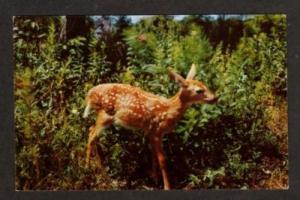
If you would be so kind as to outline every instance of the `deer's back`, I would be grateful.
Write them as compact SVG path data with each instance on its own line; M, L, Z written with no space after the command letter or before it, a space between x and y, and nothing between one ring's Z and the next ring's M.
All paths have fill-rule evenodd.
M152 124L159 123L160 119L166 118L168 107L169 109L169 103L168 99L147 92L139 88L130 85L122 84L102 84L93 88L89 91L88 95L92 102L92 107L93 107L99 110L105 110L108 114L115 115L121 120L125 123L130 124L135 128L141 128L146 127Z

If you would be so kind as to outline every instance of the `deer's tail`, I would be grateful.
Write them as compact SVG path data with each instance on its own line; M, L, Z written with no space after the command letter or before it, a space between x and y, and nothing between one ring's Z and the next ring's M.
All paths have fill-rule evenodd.
M84 111L83 116L83 118L87 118L90 112L91 106L91 102L87 100L87 104Z

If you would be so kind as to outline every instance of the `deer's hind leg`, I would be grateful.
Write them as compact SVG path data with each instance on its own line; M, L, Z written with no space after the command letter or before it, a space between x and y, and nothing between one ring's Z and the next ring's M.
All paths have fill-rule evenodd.
M100 133L102 132L104 128L112 124L113 120L113 117L107 114L105 111L101 110L98 113L96 121L96 123L94 126L90 127L89 137L88 140L86 154L86 167L90 166L89 165L91 151L93 144L95 141L98 136L99 138ZM98 156L99 163L100 165L102 160L100 155L98 155Z

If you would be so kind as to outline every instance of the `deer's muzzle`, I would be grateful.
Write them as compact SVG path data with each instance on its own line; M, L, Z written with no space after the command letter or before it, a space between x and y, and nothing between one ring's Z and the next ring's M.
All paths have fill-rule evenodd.
M218 97L217 96L213 96L208 98L207 99L206 97L205 102L211 104L219 102L218 101Z

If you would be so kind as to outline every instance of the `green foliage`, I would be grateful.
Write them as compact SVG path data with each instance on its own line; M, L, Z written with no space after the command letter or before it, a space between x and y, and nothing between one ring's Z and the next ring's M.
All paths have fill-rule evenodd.
M188 109L172 134L167 135L164 143L172 185L175 189L222 188L251 188L276 187L266 180L277 176L286 177L287 169L287 102L286 23L285 15L260 15L238 21L231 19L213 20L191 15L179 22L168 16L158 16L142 19L139 23L132 24L124 17L101 17L112 27L102 28L99 36L93 27L89 35L76 37L62 41L59 35L64 24L60 17L14 17L15 90L16 170L16 188L21 190L38 189L89 189L93 190L106 189L130 189L159 188L149 177L148 171L151 167L151 154L146 141L137 131L127 130L121 127L109 127L100 137L105 168L100 170L93 155L90 169L85 169L85 147L88 136L88 129L94 122L92 117L86 120L81 117L83 112L85 95L90 88L98 83L115 82L131 84L165 97L170 97L176 93L179 88L168 76L167 67L171 66L182 75L186 75L192 63L196 64L198 72L196 79L202 81L219 96L219 103L212 105L194 105ZM218 35L220 30L227 30L229 35ZM282 179L282 187L287 187L286 179ZM271 171L270 178L265 171ZM285 163L274 166L274 163ZM262 185L263 180L268 184Z

